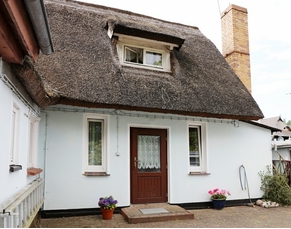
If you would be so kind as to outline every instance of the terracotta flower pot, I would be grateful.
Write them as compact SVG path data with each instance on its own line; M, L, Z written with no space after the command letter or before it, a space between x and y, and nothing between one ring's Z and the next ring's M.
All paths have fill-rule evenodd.
M101 207L102 218L105 220L111 220L114 212L114 208L113 210L107 209L102 209Z

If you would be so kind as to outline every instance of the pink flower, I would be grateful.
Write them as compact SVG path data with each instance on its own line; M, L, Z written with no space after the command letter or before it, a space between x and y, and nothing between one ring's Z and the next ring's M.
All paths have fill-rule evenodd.
M217 188L216 188L212 190L207 191L209 192L207 193L211 195L211 199L213 200L214 199L225 200L227 199L227 195L231 195L229 191L225 190L224 189L220 190Z

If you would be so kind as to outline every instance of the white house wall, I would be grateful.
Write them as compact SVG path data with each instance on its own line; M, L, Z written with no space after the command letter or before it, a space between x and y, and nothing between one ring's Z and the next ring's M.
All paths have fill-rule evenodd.
M29 109L11 89L11 87L6 83L8 78L13 78L12 74L8 65L0 60L0 96L1 100L0 113L0 125L1 129L0 134L0 146L1 144L0 153L0 177L1 181L0 190L0 205L5 201L10 198L23 188L30 182L35 179L35 176L27 176L27 164L28 142L28 132L29 124L28 113ZM9 172L10 158L11 141L12 121L12 111L14 102L19 107L20 111L19 129L18 130L19 134L18 141L18 155L17 164L22 165L22 170L17 171L13 172Z
M250 194L251 198L257 198L262 196L260 189L260 179L258 172L265 170L267 165L271 165L271 156L269 144L270 131L241 122L239 123L239 127L235 127L230 124L225 124L209 122L207 130L208 136L208 157L209 171L210 175L195 175L189 176L187 172L187 164L183 163L182 161L187 161L187 145L183 149L183 157L180 163L173 163L180 160L178 153L172 152L174 158L171 164L171 172L173 175L173 183L171 195L171 203L197 202L208 201L210 196L206 193L210 189L217 188L229 190L233 195L227 199L244 199L248 198L247 192L241 190L239 168L242 164L246 169L248 182L250 189ZM184 123L184 129L188 127ZM173 141L173 145L179 146ZM183 139L188 137L184 134ZM183 195L181 192L183 189Z
M45 201L44 210L91 208L98 207L98 197L112 195L119 201L118 206L130 206L130 156L129 133L130 127L142 127L163 128L168 130L168 203L192 203L209 201L208 189L218 188L228 190L233 194L227 199L231 200L240 199L248 199L248 194L246 190L241 190L239 168L242 164L246 169L251 198L260 198L263 194L260 188L261 183L258 172L266 170L266 166L272 163L272 155L270 145L270 131L244 122L238 122L234 125L230 120L223 120L223 124L213 119L203 119L207 124L208 169L209 175L189 175L188 164L188 143L187 128L192 118L180 120L182 116L172 116L173 120L161 116L153 117L154 113L145 118L146 113L140 113L141 117L118 115L119 124L117 129L117 116L109 113L108 126L108 163L110 176L82 176L83 126L83 115L86 109L72 112L75 108L57 106L57 108L68 108L68 111L46 110L42 114L40 126L39 157L44 159L45 177ZM200 122L200 118L196 117L195 122Z

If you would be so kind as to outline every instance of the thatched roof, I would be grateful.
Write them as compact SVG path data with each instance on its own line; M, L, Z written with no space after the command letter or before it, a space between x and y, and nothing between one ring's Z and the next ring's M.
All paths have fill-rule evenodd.
M67 104L77 106L110 108L192 115L206 117L229 118L245 120L257 120L263 117L262 113L254 99L224 59L215 45L200 32L198 28L165 21L121 10L67 0L46 0L46 6L55 52L51 56L40 55L36 63L26 60L24 66L14 65L13 70L19 77L36 103L43 108L50 105L59 104ZM108 27L126 33L157 40L176 43L180 46L171 52L171 73L124 66L120 64L117 53L114 38L110 39L107 34Z

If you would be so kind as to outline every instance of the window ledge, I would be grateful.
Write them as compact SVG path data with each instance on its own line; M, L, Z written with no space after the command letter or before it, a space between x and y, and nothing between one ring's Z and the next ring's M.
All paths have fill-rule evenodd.
M29 167L31 168L27 168L27 175L35 175L40 174L43 170L39 168Z
M14 172L20 170L22 170L22 166L20 165L16 165L14 164L9 166L9 170L10 172Z
M86 176L110 176L110 174L108 174L105 172L84 172L83 175Z
M189 172L189 175L209 175L212 173L202 172Z
M147 70L156 71L168 73L172 73L172 71L170 70L158 68L155 68L150 66L139 64L125 63L121 63L122 66L133 68L137 68Z

